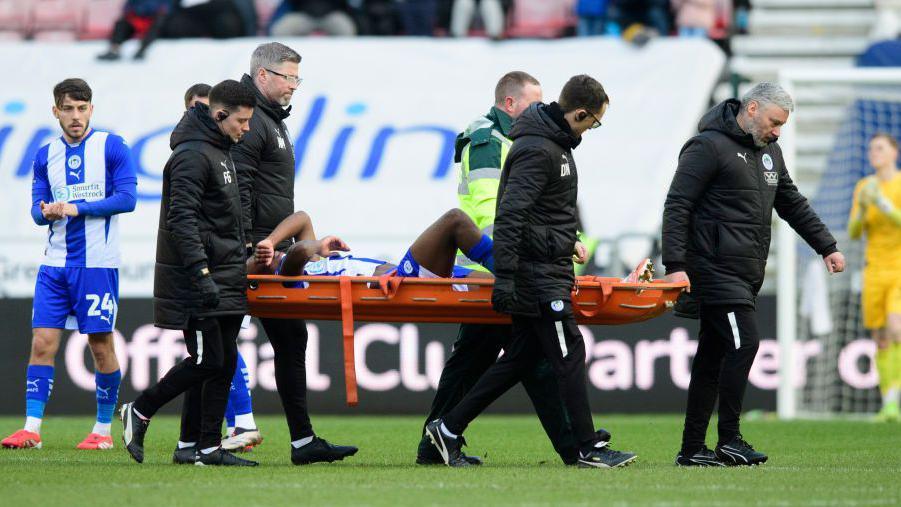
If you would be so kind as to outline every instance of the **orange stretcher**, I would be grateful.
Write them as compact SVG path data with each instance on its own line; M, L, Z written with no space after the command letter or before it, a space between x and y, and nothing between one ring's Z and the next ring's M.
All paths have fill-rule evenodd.
M346 395L348 405L355 406L358 402L354 355L354 321L510 324L510 316L495 312L490 305L493 279L467 278L440 278L432 279L389 276L375 277L347 277L250 275L248 279L247 296L251 314L258 317L271 318L300 318L314 320L340 320L342 324ZM572 294L572 306L577 321L582 324L616 325L643 321L659 316L672 307L686 283L644 282L626 282L616 278L579 276Z

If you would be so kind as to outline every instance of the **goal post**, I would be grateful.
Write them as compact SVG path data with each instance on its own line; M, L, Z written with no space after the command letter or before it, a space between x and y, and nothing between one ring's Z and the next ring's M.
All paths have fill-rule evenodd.
M863 176L872 172L866 160L866 147L869 137L878 132L886 132L901 139L901 68L849 68L845 69L786 69L779 73L780 84L795 98L796 109L779 138L786 163L796 181L799 170L808 176L819 174L819 179L809 196L813 206L835 236L848 261L847 272L840 276L826 277L823 291L808 287L811 273L816 278L815 255L783 220L777 221L777 330L780 358L780 379L777 394L777 411L780 418L825 417L868 414L879 408L879 398L873 386L873 365L869 358L865 332L860 323L860 274L863 267L863 246L858 242L850 242L846 232L847 218L855 184ZM823 298L814 315L801 313L801 293L807 290L806 298Z

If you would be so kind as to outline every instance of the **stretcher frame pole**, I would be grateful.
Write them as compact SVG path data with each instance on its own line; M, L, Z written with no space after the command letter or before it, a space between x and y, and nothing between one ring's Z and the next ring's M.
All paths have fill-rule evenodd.
M354 328L353 303L350 277L342 276L339 279L339 289L341 312L343 342L344 370L347 405L353 407L358 405L358 393L355 369L355 351Z

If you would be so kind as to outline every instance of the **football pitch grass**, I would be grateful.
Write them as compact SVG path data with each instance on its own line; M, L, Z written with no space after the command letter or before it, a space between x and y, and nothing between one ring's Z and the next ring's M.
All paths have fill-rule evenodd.
M121 446L121 425L114 420L115 450L90 452L73 449L92 426L92 417L49 417L43 424L44 449L37 450L0 450L0 506L142 506L401 505L453 505L471 507L486 505L901 505L901 425L846 421L748 421L742 424L746 438L770 456L769 462L756 468L681 469L672 465L682 429L680 416L597 416L594 421L614 433L613 447L638 452L639 460L623 470L573 469L560 464L534 416L483 416L467 430L468 453L485 457L484 466L462 469L413 464L421 421L419 417L325 416L313 417L319 434L336 443L358 445L359 454L343 462L297 467L290 464L286 425L280 415L256 418L266 441L246 457L261 461L261 467L233 469L171 465L171 454L178 437L178 419L159 415L151 424L146 444L147 456L142 466L132 461ZM0 431L5 435L20 427L21 417L2 417ZM716 442L712 432L707 443Z

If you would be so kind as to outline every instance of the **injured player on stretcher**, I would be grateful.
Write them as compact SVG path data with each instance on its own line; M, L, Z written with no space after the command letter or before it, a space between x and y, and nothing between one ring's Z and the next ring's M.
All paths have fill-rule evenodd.
M454 265L457 249L461 250L471 259L493 272L494 264L492 239L482 233L471 219L459 209L451 209L426 228L413 243L397 266L385 261L342 253L350 251L348 245L337 236L326 236L320 239L316 239L311 218L306 212L298 211L281 222L269 236L256 245L254 256L247 261L247 275L273 274L287 276L372 276L393 275L403 277L438 278L494 278L491 274ZM274 250L274 246L289 238L294 238L295 242L284 253Z

